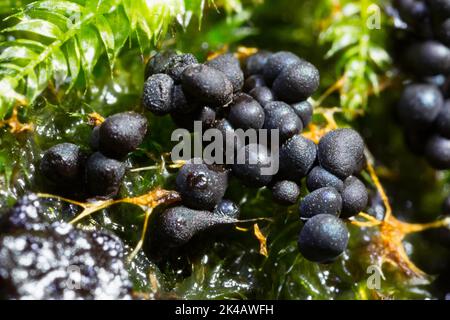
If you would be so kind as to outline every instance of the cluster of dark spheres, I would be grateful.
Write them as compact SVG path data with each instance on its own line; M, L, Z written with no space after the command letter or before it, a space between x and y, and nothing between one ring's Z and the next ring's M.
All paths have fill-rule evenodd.
M0 227L0 299L71 299L130 299L132 287L123 259L124 255L123 243L116 237L106 232L86 231L75 229L68 223L46 221L45 211L36 195L30 194L18 201L12 209L1 216Z
M340 256L347 247L349 238L348 230L342 219L354 216L365 209L368 203L368 194L364 183L355 176L365 167L364 142L360 135L352 129L338 129L329 132L320 139L317 150L317 159L314 166L309 172L306 178L306 185L310 193L301 200L299 207L300 219L306 223L300 232L298 243L300 251L304 257L312 261L322 263L330 263Z
M310 122L312 115L312 106L307 100L319 86L319 73L315 66L292 53L283 51L275 53L260 51L246 59L242 67L240 62L234 55L229 53L220 55L202 64L191 54L177 54L171 51L156 54L148 63L146 69L146 81L144 85L142 101L144 107L157 115L170 114L176 124L181 128L192 129L194 121L201 121L204 128L216 128L224 132L240 129L280 129L281 140L286 140L300 132Z
M191 54L177 54L173 52L158 53L148 62L142 100L143 106L156 115L170 114L177 126L192 130L194 121L201 121L205 128L216 128L225 134L232 133L237 129L278 129L280 138L279 161L279 171L273 174L263 173L262 169L270 166L273 160L269 145L242 142L236 146L236 153L245 155L245 163L234 163L230 165L211 165L200 159L190 159L180 170L176 178L176 187L182 198L182 205L167 209L158 219L160 236L166 239L165 245L176 247L184 245L197 233L220 225L237 223L239 216L238 204L224 198L230 179L237 178L246 186L255 188L268 187L272 192L273 200L282 205L293 205L299 202L301 182L305 180L310 193L299 204L300 217L305 223L299 238L299 249L307 259L317 262L330 262L339 256L346 248L348 241L348 229L339 217L347 218L357 214L367 206L368 198L366 187L356 176L365 165L364 142L356 131L349 129L334 130L323 137L318 145L299 134L311 122L313 110L307 99L319 86L319 72L313 65L290 52L276 52L259 51L241 63L233 54L222 54L201 65Z
M306 152L304 162L310 162L315 149L314 143L299 136L300 132L310 123L313 111L312 106L307 100L319 86L319 73L315 66L292 53L283 51L274 53L266 51L260 51L250 56L242 63L232 54L228 53L219 55L201 65L192 54L179 54L170 51L157 54L147 63L142 101L144 107L156 115L170 114L179 127L192 129L194 121L201 121L203 128L216 128L223 133L224 138L232 136L236 129L278 129L285 156L289 157L295 148L303 148ZM233 149L236 154L244 154L246 160L255 159L257 164L235 164L228 167L189 163L181 170L177 178L177 187L183 198L183 203L193 209L204 210L213 210L223 197L230 172L244 183L252 187L269 186L274 179L271 175L262 175L259 169L270 165L269 149L267 145L237 141ZM191 189L204 189L208 183L212 184L210 192L199 199ZM279 198L286 188L286 184L277 184L274 188L275 197ZM291 177L290 168L284 167L285 177ZM305 177L306 166L296 175ZM279 199L289 202L295 201L295 195L291 195L291 199Z
M298 239L299 248L304 257L314 262L327 263L334 261L347 247L349 237L347 227L342 219L351 217L366 209L368 201L368 194L364 183L356 177L365 165L364 142L360 135L352 129L338 129L327 133L317 144L299 135L292 137L285 142L280 153L280 165L283 169L276 175L262 176L260 172L261 166L240 164L237 176L235 165L229 167L205 164L201 159L191 159L180 169L176 178L176 187L182 198L182 204L165 210L157 219L157 228L158 236L165 246L175 248L185 245L198 233L225 225L231 225L239 222L239 206L231 200L224 199L229 180L235 177L240 179L241 171L245 173L247 180L240 180L251 187L266 186L272 190L273 200L282 205L293 205L298 203L299 216L304 223ZM310 193L300 200L300 184L304 181ZM289 172L289 180L282 172ZM269 163L271 158L265 158Z
M406 73L410 74L411 79L404 89L398 104L398 114L405 131L405 139L409 147L414 153L424 156L433 168L440 169L450 169L450 163L450 15L450 0L396 0L394 4L403 29L397 33L401 39L398 43L399 61Z
M135 112L124 112L109 116L98 126L94 127L91 136L90 147L91 145L90 155L75 144L69 143L63 143L53 146L44 153L40 163L40 172L49 182L56 186L73 188L74 185L80 185L90 197L108 198L117 195L126 170L124 160L129 153L133 151L142 143L147 131L147 118Z

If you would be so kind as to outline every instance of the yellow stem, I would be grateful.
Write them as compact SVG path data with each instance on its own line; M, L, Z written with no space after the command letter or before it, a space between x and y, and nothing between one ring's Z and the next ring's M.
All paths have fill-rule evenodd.
M376 187L378 192L379 193L385 207L386 211L383 220L385 221L389 219L392 213L392 209L387 196L384 189L381 184L371 163L368 160L367 164L367 168L372 180Z
M148 222L151 215L153 211L153 208L151 208L145 211L145 215L143 227L141 234L141 236L136 246L133 251L128 258L128 261L131 262L135 257L141 249L144 243L145 237L148 227Z
M66 198L50 194L46 193L38 193L37 196L41 198L55 198L62 201L77 205L81 207L86 208L88 204L80 202Z
M419 232L435 228L447 227L447 229L450 225L450 217L447 217L447 218L440 220L428 223L418 224L411 224L407 223L402 226L402 228L405 233L406 234Z
M317 107L321 105L325 99L333 93L341 88L344 83L345 79L345 76L343 76L340 78L332 85L315 101L314 106Z

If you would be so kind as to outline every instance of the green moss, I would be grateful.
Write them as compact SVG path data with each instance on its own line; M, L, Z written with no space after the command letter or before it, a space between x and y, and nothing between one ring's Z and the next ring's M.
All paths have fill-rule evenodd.
M331 265L320 265L308 262L297 251L297 237L301 227L296 207L284 208L273 204L269 190L255 190L242 187L238 181L232 181L226 197L242 203L242 218L271 217L274 223L261 223L263 233L268 236L269 257L265 258L258 253L259 244L250 231L245 232L230 228L215 238L204 236L194 241L189 249L172 259L156 264L141 253L129 267L136 291L154 293L149 274L154 274L159 284L155 297L197 299L242 299L249 298L272 299L370 299L380 297L404 299L413 298L440 298L443 292L426 283L411 283L395 268L384 268L385 278L378 294L367 288L367 267L371 264L367 248L373 230L351 228L351 240L349 249L343 257ZM91 128L87 123L87 114L95 111L105 116L124 110L141 110L140 97L143 80L144 63L137 39L133 38L118 55L112 71L106 54L101 55L89 78L89 86L76 86L65 95L53 90L46 90L26 111L22 118L36 125L34 132L13 135L5 128L0 128L0 208L10 207L18 197L28 191L47 191L35 169L43 151L61 141L77 143L87 150ZM208 52L228 43L233 49L238 43L276 50L291 50L309 59L316 64L321 72L323 89L335 81L334 60L323 60L327 48L317 44L317 23L329 10L329 1L298 1L294 7L292 1L278 1L272 0L259 7L226 19L223 14L208 9L200 33L196 22L186 29L186 33L175 38L168 37L158 44L164 47L171 46L204 58ZM349 122L344 118L339 120L361 131L378 162L391 170L392 176L383 180L397 215L413 220L429 221L437 216L441 200L448 191L449 174L439 177L422 161L412 156L405 148L399 128L392 116L392 106L396 97L384 93L379 98L368 101L366 118ZM122 238L131 250L138 240L143 220L143 212L138 208L122 204L104 210L85 222L86 227L104 228L112 230ZM137 168L153 165L162 154L171 150L170 135L174 127L170 117L157 117L147 114L150 122L149 133L141 148L130 156L130 167ZM121 193L122 197L142 194L157 186L173 188L174 169L163 175L157 169L127 174ZM406 240L412 249L412 257L418 261L436 261L436 255L449 257L448 250L442 248L431 250L432 244L420 236ZM71 219L78 208L60 202L45 200L53 219ZM369 211L375 212L380 202L372 191L373 204ZM338 104L339 96L335 95L328 100L330 104ZM248 22L249 15L254 9L253 18Z

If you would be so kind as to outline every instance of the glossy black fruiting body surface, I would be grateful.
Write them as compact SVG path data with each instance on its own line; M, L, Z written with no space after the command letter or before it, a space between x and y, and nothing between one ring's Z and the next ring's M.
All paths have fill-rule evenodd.
M280 204L285 205L292 205L296 203L300 195L300 187L295 182L286 180L282 180L275 183L272 187L272 196L274 201Z
M228 183L228 173L221 168L218 168L206 165L201 159L192 159L185 164L179 171L176 178L176 189L180 194L184 204L191 208L201 210L212 210L222 199L225 193Z
M202 232L224 225L236 223L236 219L221 215L215 214L209 211L196 210L183 206L176 206L166 210L159 215L157 222L157 233L158 242L164 243L164 245L172 248L181 246L187 243L196 235Z
M323 187L312 192L307 195L301 200L299 208L299 212L301 220L307 220L314 216L321 214L327 214L335 216L339 216L341 212L342 208L342 198L338 191L334 188L330 187Z
M207 106L205 106L199 109L196 119L197 120L201 122L204 129L212 128L214 125L216 118L216 113L215 109L212 108Z
M239 150L243 145L242 141L236 137L235 132L235 130L232 124L226 119L222 119L220 120L216 120L214 124L214 128L218 130L219 130L222 135L223 139L223 148L225 151L228 150ZM232 159L234 157L234 153L230 154L226 153L226 155L228 159Z
M96 231L86 231L73 228L70 224L57 222L51 223L47 222L44 216L45 210L40 203L41 199L30 193L20 200L10 211L5 213L0 224L0 280L0 298L5 299L59 300L70 299L131 299L132 284L129 279L124 260L124 246L120 239L109 233ZM67 286L69 282L80 286Z
M364 148L364 142L359 133L352 129L345 128L343 129L337 129L329 132L320 139L318 147L318 157L320 165L328 171L340 178L345 178L360 171L363 167L365 163Z
M146 65L145 72L145 79L146 79L152 75L155 74L161 73L165 73L167 68L168 63L170 58L176 55L176 52L169 50L166 51L158 52L150 58Z
M260 104L254 99L250 96L246 94L240 94L236 96L235 95L233 103L229 107L230 109L228 117L229 122L236 128L245 129L260 129L264 126L265 115L264 110Z
M246 185L253 187L260 187L268 185L271 181L274 173L269 170L272 162L270 151L265 146L258 144L250 144L242 147L237 152L237 156L236 163L232 167L233 174L237 177Z
M261 106L263 106L267 103L273 101L275 98L270 88L263 86L259 86L261 87L256 87L249 91L249 95L253 97Z
M247 78L246 79L244 83L244 90L245 92L249 92L255 88L260 87L267 87L267 85L265 81L263 76L259 74L254 74Z
M242 69L241 71L239 60L232 54L222 54L205 63L208 66L214 68L224 73L233 86L233 91L238 93L242 89L244 82L244 75Z
M307 175L314 165L317 155L317 147L314 142L300 135L294 135L293 137L284 142L280 149L279 156L280 173L282 177L286 177L298 182Z
M344 182L344 188L341 194L342 196L342 209L341 218L348 218L356 215L361 212L367 207L368 201L368 195L367 190L363 182L354 176L349 176Z
M435 119L435 121L436 131L441 135L447 138L450 138L450 100L446 100L443 106L438 114Z
M305 258L311 261L321 263L327 263L334 260L340 256L344 251L347 248L349 237L347 228L344 222L335 216L327 214L318 214L307 221L301 230L298 240L298 246L301 253Z
M272 101L264 105L265 119L263 129L274 130L272 129L278 130L279 134L279 139L281 143L302 131L303 127L302 123L300 119L289 105L281 101Z
M290 52L285 51L281 51L270 55L264 65L263 72L264 78L267 84L272 85L275 79L279 76L281 72L289 67L294 64L298 63L302 61L299 57L294 54Z
M172 95L174 84L173 79L169 76L165 74L159 73L161 74L155 74L151 76L145 81L143 90L142 103L145 108L150 111L157 115L163 115L167 114L171 112L174 105L172 103Z
M224 73L214 68L205 65L195 64L187 67L182 74L181 81L184 91L188 93L200 101L216 106L226 105L231 102L233 93L233 86Z
M278 98L289 103L297 102L306 99L314 93L318 88L320 79L319 72L315 66L306 61L302 61L295 64L290 65L282 70L282 71L274 80L272 89L277 97Z
M264 67L268 59L271 55L272 53L268 51L262 50L261 50L256 53L250 56L246 59L245 64L244 71L246 76L249 76L257 74L263 74L264 70Z
M438 135L435 135L430 137L425 146L425 156L427 160L434 168L442 170L450 168L450 139L448 139Z
M115 159L109 158L98 152L94 152L88 159L86 163L85 175L85 179L88 191L91 196L106 197L114 197L118 192L125 173L125 164Z
M140 114L133 112L124 112L122 113L118 113L108 117L101 125L99 131L99 148L102 153L110 157L120 159L124 157L129 153L133 151L142 143L147 131L147 119Z
M100 137L100 133L99 135L100 127L101 126L95 126L92 130L89 143L90 146L93 151L98 151L100 142L99 143Z
M446 0L419 1L415 0L397 0L393 3L398 12L392 12L398 21L397 25L400 26L394 35L400 40L394 52L398 63L409 78L398 103L398 114L405 131L405 142L409 149L416 155L425 156L431 166L436 169L450 169L447 140L450 136L450 111L448 103L443 101L449 97L450 69L450 2Z
M77 145L69 143L61 143L52 147L45 152L40 163L40 172L49 180L53 183L60 185L79 182L83 168L85 158L81 150Z
M182 85L175 85L172 90L171 99L172 104L171 109L172 113L170 114L172 115L176 114L181 116L195 112L198 108L198 104L191 102L192 98L187 95L183 90Z
M179 61L180 56L160 57L165 69L153 67L153 73L165 73L173 82L163 75L168 84L153 91L147 101L158 101L158 108L147 108L156 115L170 114L176 125L192 131L194 121L200 120L204 128L218 129L224 136L224 158L228 161L226 166L208 166L203 160L196 163L189 161L179 170L175 183L182 200L180 205L165 210L158 216L155 236L164 247L181 249L198 234L216 227L235 224L240 211L238 204L224 198L228 184L228 178L235 179L248 187L257 188L267 187L272 193L273 201L286 206L296 204L300 198L302 181L305 176L309 192L300 202L299 209L302 221L307 221L299 237L299 248L307 259L323 263L333 261L345 248L348 241L347 229L337 217L342 211L342 193L345 189L343 179L360 171L364 165L364 144L360 135L351 129L334 130L321 139L320 146L300 134L304 127L308 126L312 120L313 106L308 100L318 87L320 78L319 71L310 63L287 51L272 52L260 51L242 60L243 69L233 54L227 53L218 55L203 64L193 63L185 66L179 79L169 71L170 61ZM236 140L236 130L256 129L258 135L263 130L278 130L279 144L274 144L273 136L269 137L267 143L259 136L255 142L248 137L246 141ZM354 199L347 197L349 203L354 205ZM346 189L351 193L351 184Z
M336 176L319 166L315 166L309 173L306 180L306 184L309 191L311 192L317 189L325 187L334 187L338 192L342 192L344 185L343 181Z
M441 110L443 106L444 101L441 93L435 86L427 84L411 84L405 88L398 103L398 111L400 119L405 126L411 128L425 128L431 125Z
M189 54L184 54L174 55L169 58L165 69L165 73L173 79L178 84L181 80L182 74L187 67L198 63L197 59L193 55L188 53Z
M311 122L313 114L313 108L312 106L309 102L305 100L305 101L298 102L291 105L293 109L297 115L302 121L303 126L304 128Z
M405 57L407 66L415 73L421 76L428 76L440 74L448 74L450 71L450 49L441 43L436 41L428 40L430 41L421 42L412 44L406 51Z
M428 9L424 2L420 1L412 0L394 0L395 3L403 19L409 23L415 23L422 22L426 17L428 13Z

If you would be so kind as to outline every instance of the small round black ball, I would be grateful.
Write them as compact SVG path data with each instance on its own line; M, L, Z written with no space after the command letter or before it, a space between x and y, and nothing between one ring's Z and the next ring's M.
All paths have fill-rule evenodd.
M349 238L348 230L344 222L335 216L324 214L319 214L308 220L305 224L300 232L298 240L298 246L301 253L306 259L314 262L323 263L331 261L335 259L344 252L347 247Z
M145 108L155 114L161 116L170 113L172 110L172 93L174 86L174 82L171 77L165 74L154 74L147 79L144 84L143 90L142 103Z
M212 108L207 106L203 106L198 112L196 120L201 122L202 124L203 129L207 129L212 128L215 122L216 118L216 113L215 109Z
M254 74L256 75L252 75L245 80L244 85L244 90L245 92L249 92L253 89L259 87L263 87L267 86L263 76L258 74Z
M442 22L438 28L438 31L437 31L439 38L447 47L450 46L450 18L448 18Z
M428 3L431 9L433 15L437 17L449 17L450 15L450 1L448 0L429 0Z
M433 85L427 84L411 84L406 86L398 103L398 112L400 119L405 126L411 129L424 129L431 125L441 110L444 102L442 95L438 88Z
M256 53L250 56L246 59L245 64L244 70L246 76L249 76L257 74L262 74L264 70L264 67L268 59L272 53L268 51L262 50L261 50Z
M190 208L202 210L212 210L222 199L228 185L228 175L226 171L222 171L207 165L200 159L192 159L185 164L179 171L176 178L176 190L180 193L183 203Z
M274 96L270 88L264 86L262 87L256 87L251 90L250 89L249 95L251 95L260 105L264 107L265 104L274 100Z
M187 67L198 63L198 60L191 54L181 54L179 55L175 55L170 57L167 62L165 73L171 77L175 82L175 83L179 83L181 80L182 74Z
M314 142L300 135L295 135L282 144L279 154L279 163L281 176L298 182L304 177L306 176L313 166L316 160L317 152L317 147Z
M168 64L170 58L176 55L175 51L169 50L167 51L159 52L150 58L146 66L145 71L145 79L146 79L152 75L155 74L161 73L165 73L167 68L167 64Z
M306 180L306 184L309 191L311 192L317 189L325 187L331 187L335 188L338 192L342 192L344 185L343 181L336 176L319 166L315 166L309 173Z
M320 77L319 72L315 66L306 61L302 61L291 65L283 70L277 77L273 83L272 89L277 98L290 103L303 100L311 96L318 88L320 81Z
M354 176L349 176L344 182L344 188L341 194L342 198L342 209L341 218L348 218L356 215L367 207L368 199L368 195L367 190L363 182Z
M339 215L342 209L342 198L338 191L334 188L330 187L323 187L312 192L305 196L301 201L299 207L299 212L301 220L306 220L310 218L319 214L328 214L336 216L340 216Z
M222 54L207 62L206 63L207 66L214 68L222 72L227 76L228 80L232 83L234 92L238 92L242 90L244 82L244 75L240 67L239 60L232 54Z
M291 106L294 110L297 115L302 121L303 127L305 128L311 122L313 114L313 108L311 104L307 100L292 104Z
M92 131L91 134L89 143L92 150L97 151L99 148L100 130L100 126L95 126Z
M265 79L266 83L271 85L273 82L283 70L292 65L302 61L298 56L290 52L284 51L280 51L269 56L264 66L263 74Z
M118 113L108 117L101 125L99 131L99 150L104 154L110 157L120 159L136 149L142 142L147 132L147 119L140 114L133 112L124 112L122 113Z
M242 183L251 187L262 187L268 185L271 181L274 173L270 169L272 162L270 153L265 146L256 144L249 144L240 148L237 153L236 161L232 166L232 171L234 175L242 181Z
M363 167L365 163L364 148L364 142L359 133L352 129L346 128L330 131L320 139L318 147L318 158L321 166L328 171L342 179L360 171Z
M447 138L450 138L450 100L446 100L442 108L439 113L436 117L435 122L436 131L441 135Z
M233 126L237 129L238 128L246 130L249 129L260 129L264 126L265 115L264 110L260 104L254 99L250 96L246 94L240 94L235 97L233 102L230 106L230 109L228 119Z
M40 171L47 179L56 184L65 184L75 182L80 179L83 166L83 163L85 159L78 145L70 143L61 143L52 147L45 152L40 163Z
M426 158L433 168L441 170L450 169L450 139L448 139L438 135L434 135L430 137L425 146L425 156Z
M125 173L125 165L121 162L117 160L109 158L98 152L96 152L87 159L85 174L85 179L88 191L91 196L110 197L115 196L118 192Z
M184 92L194 97L200 101L215 106L222 106L231 102L233 93L233 86L224 73L216 69L203 65L198 64L188 66L183 72L181 80Z
M272 187L272 194L274 201L280 204L285 205L291 205L296 203L299 197L300 193L300 188L295 182L287 180L283 180L275 183Z
M193 102L194 99L185 94L181 85L174 85L171 96L172 105L171 108L172 112L181 115L186 114L193 113L198 110L200 104Z
M302 123L300 119L289 105L283 102L279 101L273 101L268 103L264 107L265 119L263 128L270 130L276 129L279 133L279 139L281 143L295 135L300 133L303 128Z
M394 2L394 3L399 12L400 16L403 20L409 24L415 24L423 21L427 17L429 13L427 5L423 1L411 0L398 0Z
M419 42L412 45L406 49L406 53L405 60L407 65L414 74L421 76L430 76L440 74L448 74L450 71L450 48L449 48L441 43L433 40L427 40L429 41Z
M221 119L216 121L213 128L217 129L221 132L223 139L223 147L225 158L230 160L226 162L227 164L233 161L234 155L234 150L238 150L242 147L242 143L240 139L236 136L234 128L231 124L227 119Z

